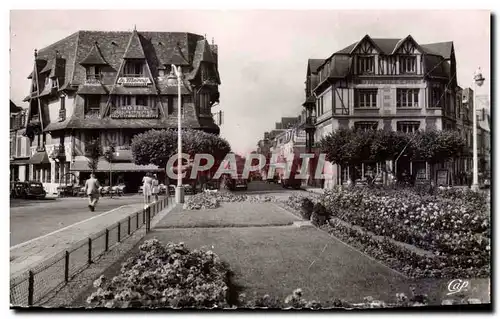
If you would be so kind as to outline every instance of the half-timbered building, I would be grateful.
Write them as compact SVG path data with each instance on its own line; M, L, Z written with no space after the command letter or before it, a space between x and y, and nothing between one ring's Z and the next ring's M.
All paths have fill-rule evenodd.
M457 110L457 97L461 95L457 83L455 54L453 42L420 44L410 35L401 39L372 38L368 34L360 40L333 54L326 59L309 59L306 80L306 98L303 104L307 112L308 119L305 124L308 151L314 151L314 143L330 132L340 128L381 129L411 132L418 130L437 129L456 129L460 114ZM418 162L410 162L403 157L392 170L400 173L407 171L409 175L427 164ZM335 166L328 168L335 174L332 185L344 182L347 178L347 168L343 170ZM362 178L367 167L363 164L356 177ZM379 170L377 165L373 170Z
M54 192L61 181L85 179L90 173L85 146L86 141L97 139L106 147L113 143L118 147L112 169L117 179L111 183L125 182L130 190L135 189L146 171L162 171L154 165L140 166L134 164L129 146L133 136L150 129L177 128L178 85L170 65L180 66L182 70L181 93L182 126L217 134L220 130L213 120L210 108L219 102L218 45L208 43L204 36L189 33L173 32L139 32L135 30L128 32L79 31L35 53L33 72L28 76L32 81L29 95L25 99L29 104L25 134L30 138L31 152L29 175L31 179L42 181L48 192ZM97 171L98 177L104 182L111 166L100 160Z

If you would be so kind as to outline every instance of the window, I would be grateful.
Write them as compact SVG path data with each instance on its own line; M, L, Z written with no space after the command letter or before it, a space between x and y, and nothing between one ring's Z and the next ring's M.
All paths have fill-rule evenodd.
M378 90L376 89L360 89L356 90L356 100L355 107L360 108L376 108L377 106L377 96Z
M397 107L419 107L418 98L419 100L419 89L397 89Z
M135 105L148 106L148 96L136 96L136 101Z
M420 122L416 121L400 121L402 122L397 122L397 130L401 132L412 133L418 131L420 127Z
M98 66L89 66L86 70L87 75L99 75L101 72L100 67Z
M164 77L165 75L165 70L163 69L159 69L159 77Z
M91 96L91 95L85 97L85 108L87 112L90 111L95 111L95 110L99 111L100 109L100 96Z
M50 183L51 181L51 170L50 166L47 168L45 168L45 181L46 183Z
M167 107L168 113L169 115L173 114L174 110L174 100L173 96L168 96L167 99Z
M407 74L416 73L416 57L414 56L400 56L400 73L403 74Z
M434 107L438 108L442 107L444 99L444 91L442 87L433 87L431 93L431 103L430 107Z
M52 88L58 88L58 80L59 79L55 78L51 80L52 86Z
M373 73L374 71L374 58L373 56L365 57L362 56L358 57L358 73L361 74L366 74Z
M139 62L127 62L124 69L124 76L127 77L142 77L143 75L143 63Z
M362 131L371 130L376 130L378 127L378 122L370 121L362 121L358 122L355 122L354 125L355 129L358 130L364 130Z
M60 164L59 162L55 162L55 182L58 183L60 179Z
M65 110L65 97L61 97L60 100L60 110Z
M210 95L205 93L203 93L199 95L199 104L198 106L201 114L210 114Z

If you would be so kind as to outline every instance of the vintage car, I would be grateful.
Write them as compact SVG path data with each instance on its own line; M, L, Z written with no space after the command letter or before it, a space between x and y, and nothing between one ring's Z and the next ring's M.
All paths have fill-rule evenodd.
M13 182L11 185L11 197L16 198L24 198L26 199L31 198L42 199L46 197L46 193L41 182L33 181L28 182Z
M300 171L298 171L294 174L290 174L289 178L285 179L287 178L282 177L280 181L280 185L281 184L283 188L287 188L300 189L300 188L302 184L302 180L298 178L294 177L300 174Z
M212 181L208 182L203 185L203 192L208 193L214 193L218 192L219 186L216 182Z

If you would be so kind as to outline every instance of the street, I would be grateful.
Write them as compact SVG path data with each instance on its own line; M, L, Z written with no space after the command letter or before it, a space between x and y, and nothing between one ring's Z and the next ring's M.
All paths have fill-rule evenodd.
M124 205L142 203L142 196L138 195L134 195L116 198L101 197L95 212L90 212L87 206L87 198L65 198L38 200L11 199L10 204L10 245L11 247L35 238L42 236L73 224L77 223ZM248 184L248 190L241 190L235 191L235 194L243 194L254 195L259 194L273 196L277 198L284 199L294 193L305 191L299 190L283 189L280 184L271 184L261 181L253 181Z
M142 196L138 195L127 196L114 198L101 197L94 212L89 211L86 198L65 198L38 200L11 199L10 204L10 245L11 247L35 238L42 236L73 224L90 218L124 205L142 203Z

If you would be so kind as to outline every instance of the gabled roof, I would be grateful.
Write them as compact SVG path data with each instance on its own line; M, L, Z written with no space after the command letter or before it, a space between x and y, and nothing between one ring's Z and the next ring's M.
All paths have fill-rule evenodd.
M22 111L23 109L22 107L18 107L15 103L10 100L10 113L16 113Z
M98 47L98 42L96 41L93 46L91 50L87 55L80 63L82 65L106 65L108 64L105 60L100 51Z
M145 54L138 34L136 30L133 30L124 54L123 58L128 59L145 59Z

